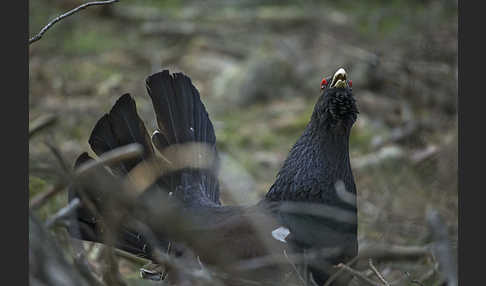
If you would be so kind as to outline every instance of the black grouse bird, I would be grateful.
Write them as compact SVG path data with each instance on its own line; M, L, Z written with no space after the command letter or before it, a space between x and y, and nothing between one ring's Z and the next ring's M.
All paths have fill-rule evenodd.
M133 178L153 171L147 162L162 161L168 166L162 175L157 168L155 179L141 187L142 193L136 200L135 210L139 211L145 208L160 209L167 205L158 204L161 193L164 199L175 202L180 216L192 223L177 228L177 235L168 229L167 223L156 224L164 218L153 214L145 216L145 223L152 228L151 234L133 224L122 221L117 231L114 246L131 253L153 259L154 239L159 246L166 247L170 241L181 246L181 252L186 248L192 249L203 263L233 266L234 262L286 251L306 256L299 263L307 266L315 281L321 285L328 279L333 270L332 265L348 261L357 255L357 222L356 189L349 159L349 135L358 113L350 82L345 71L342 67L331 77L322 80L321 92L310 120L302 135L292 148L275 181L263 200L254 206L221 206L217 173L219 162L217 158L216 141L212 123L196 89L189 78L181 73L171 74L166 70L153 74L146 79L147 89L152 101L159 129L154 132L151 138L137 113L135 102L129 94L122 95L110 111L98 121L90 136L89 143L93 151L99 156L118 147L138 142L143 148L143 156L110 166L110 172L101 170L83 184L70 189L69 200L77 196L90 203L77 210L74 222L70 227L70 235L80 239L104 243L105 215L111 211L109 202L118 196L112 192L103 192L105 185L97 183L96 176ZM241 271L235 274L265 280L265 273ZM76 159L75 168L90 160L95 160L84 152Z

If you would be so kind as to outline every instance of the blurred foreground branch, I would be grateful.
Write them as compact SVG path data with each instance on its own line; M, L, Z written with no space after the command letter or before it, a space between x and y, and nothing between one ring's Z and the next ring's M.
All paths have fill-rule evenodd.
M345 264L341 263L336 266L339 268L345 270L345 271L350 273L354 276L360 279L365 285L380 286L381 286L381 284L376 282L365 276L365 275L358 271L352 268Z
M49 218L45 224L47 228L54 226L56 223L70 216L75 210L81 206L81 201L77 198L76 198L71 201L70 201L68 205L57 212L56 214Z
M47 115L39 118L35 120L30 124L29 129L29 139L35 134L44 129L51 126L56 123L57 119L57 117L53 115Z
M373 272L378 278L385 286L390 286L390 283L384 279L383 275L382 275L374 265L371 258L370 258L368 262L369 262L369 266Z
M86 163L80 166L74 174L75 178L83 175L101 166L113 164L121 161L133 158L140 155L143 151L141 145L134 143L115 149L100 156L98 160L94 160ZM68 180L64 180L56 185L50 190L46 192L40 194L35 197L31 200L30 199L29 208L34 209L40 207L52 197L57 194L64 189L70 181L68 177Z
M426 214L426 218L429 225L432 233L433 243L431 249L434 256L437 260L439 264L439 269L448 286L454 286L458 285L457 268L456 262L457 260L454 255L448 235L448 231L447 226L440 215L436 210L432 209L428 209Z
M37 219L31 213L29 216L29 275L30 285L83 285L102 285L98 279L89 271L83 271L79 267L80 264L71 265L65 258L60 248L52 237Z
M134 144L130 144L117 148L116 148L101 155L98 160L92 160L88 162L83 164L76 170L75 175L79 177L97 168L105 165L109 165L126 160L139 156L143 153L143 149L141 145L137 143L132 143Z
M376 260L411 260L421 258L425 256L430 254L430 248L427 246L411 246L389 245L384 244L382 245L364 245L360 247L359 259L367 259L372 258Z

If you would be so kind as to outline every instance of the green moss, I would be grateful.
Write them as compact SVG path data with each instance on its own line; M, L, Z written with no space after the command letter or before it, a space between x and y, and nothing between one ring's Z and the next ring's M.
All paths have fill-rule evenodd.
M67 192L61 192L48 200L47 202L38 209L35 210L35 212L40 219L44 220L56 212L61 208L66 205L67 199ZM49 190L51 185L43 179L35 176L29 176L29 195L30 199L36 196Z
M82 55L99 53L104 51L108 51L117 47L122 47L121 38L111 31L101 28L102 25L93 26L87 25L76 25L70 34L65 35L65 39L62 45L63 52L69 54L75 54Z
M47 186L47 182L40 178L35 176L29 176L29 195L31 198L35 196L40 193L44 192L45 191Z

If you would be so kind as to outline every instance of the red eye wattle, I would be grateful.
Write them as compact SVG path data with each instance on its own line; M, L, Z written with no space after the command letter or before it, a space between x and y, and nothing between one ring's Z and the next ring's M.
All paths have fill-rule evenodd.
M349 80L348 83L349 87L352 87L352 80Z
M326 87L328 83L326 79L324 79L326 78L322 79L321 84L321 89L325 87L325 85Z

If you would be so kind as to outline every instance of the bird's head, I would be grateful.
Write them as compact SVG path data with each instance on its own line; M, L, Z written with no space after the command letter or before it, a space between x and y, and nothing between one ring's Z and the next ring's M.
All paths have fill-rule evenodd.
M352 82L343 68L339 68L334 74L335 75L323 78L321 82L321 95L314 109L313 115L313 119L317 121L321 126L324 125L328 127L342 126L345 127L351 127L356 120L358 111L354 97L353 98Z

